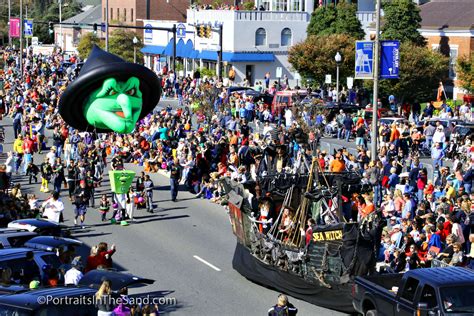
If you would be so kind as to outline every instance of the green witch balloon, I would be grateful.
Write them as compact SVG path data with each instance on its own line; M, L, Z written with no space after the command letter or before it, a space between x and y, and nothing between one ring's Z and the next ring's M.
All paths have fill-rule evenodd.
M59 100L59 112L66 123L75 128L82 131L113 132L127 134L133 131L138 120L142 118L152 111L159 101L161 92L161 84L155 73L141 65L126 62L117 56L104 51L95 45L77 79L69 85Z

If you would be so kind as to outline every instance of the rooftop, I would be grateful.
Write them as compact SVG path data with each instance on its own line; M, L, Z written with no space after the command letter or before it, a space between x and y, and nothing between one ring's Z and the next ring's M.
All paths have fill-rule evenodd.
M63 22L68 23L76 23L91 24L95 23L99 24L102 22L102 18L101 5L96 5L98 6L91 7L91 8L68 19L63 21Z
M420 14L422 19L421 26L422 29L433 29L456 30L470 30L474 28L474 0L433 0L430 2L420 6Z

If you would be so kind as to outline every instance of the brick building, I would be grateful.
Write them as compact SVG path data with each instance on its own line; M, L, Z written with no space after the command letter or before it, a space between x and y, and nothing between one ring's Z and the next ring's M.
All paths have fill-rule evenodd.
M142 20L162 20L185 22L186 20L186 12L193 0L108 0L109 4L109 21L118 21L124 24L139 26L142 26ZM102 0L102 20L105 21L106 0ZM202 4L211 4L215 2L215 0L204 0L199 2ZM234 0L226 0L222 3L233 4Z
M447 94L454 99L462 99L464 92L459 86L457 79L455 66L458 58L462 56L466 57L470 57L474 50L474 0L431 0L433 1L420 6L421 11L420 14L422 19L420 32L427 40L427 46L437 50L449 57L449 73L450 81L445 84Z

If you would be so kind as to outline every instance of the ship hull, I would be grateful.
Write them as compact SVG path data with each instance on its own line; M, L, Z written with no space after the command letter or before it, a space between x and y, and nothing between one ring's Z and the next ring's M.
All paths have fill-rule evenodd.
M268 265L254 257L245 246L237 241L233 259L233 268L246 278L254 282L264 286L273 288L281 292L318 306L347 313L355 313L352 305L351 288L352 282L343 285L333 286L329 288L308 281L302 278L272 266Z

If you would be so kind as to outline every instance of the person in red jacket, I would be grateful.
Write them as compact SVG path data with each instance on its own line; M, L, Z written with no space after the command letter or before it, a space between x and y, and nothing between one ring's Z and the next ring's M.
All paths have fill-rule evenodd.
M111 247L109 251L108 249L108 245L104 242L100 242L98 246L97 253L97 263L98 263L97 267L101 267L107 269L108 269L112 268L113 264L112 259L112 255L115 253L116 249L114 243Z

